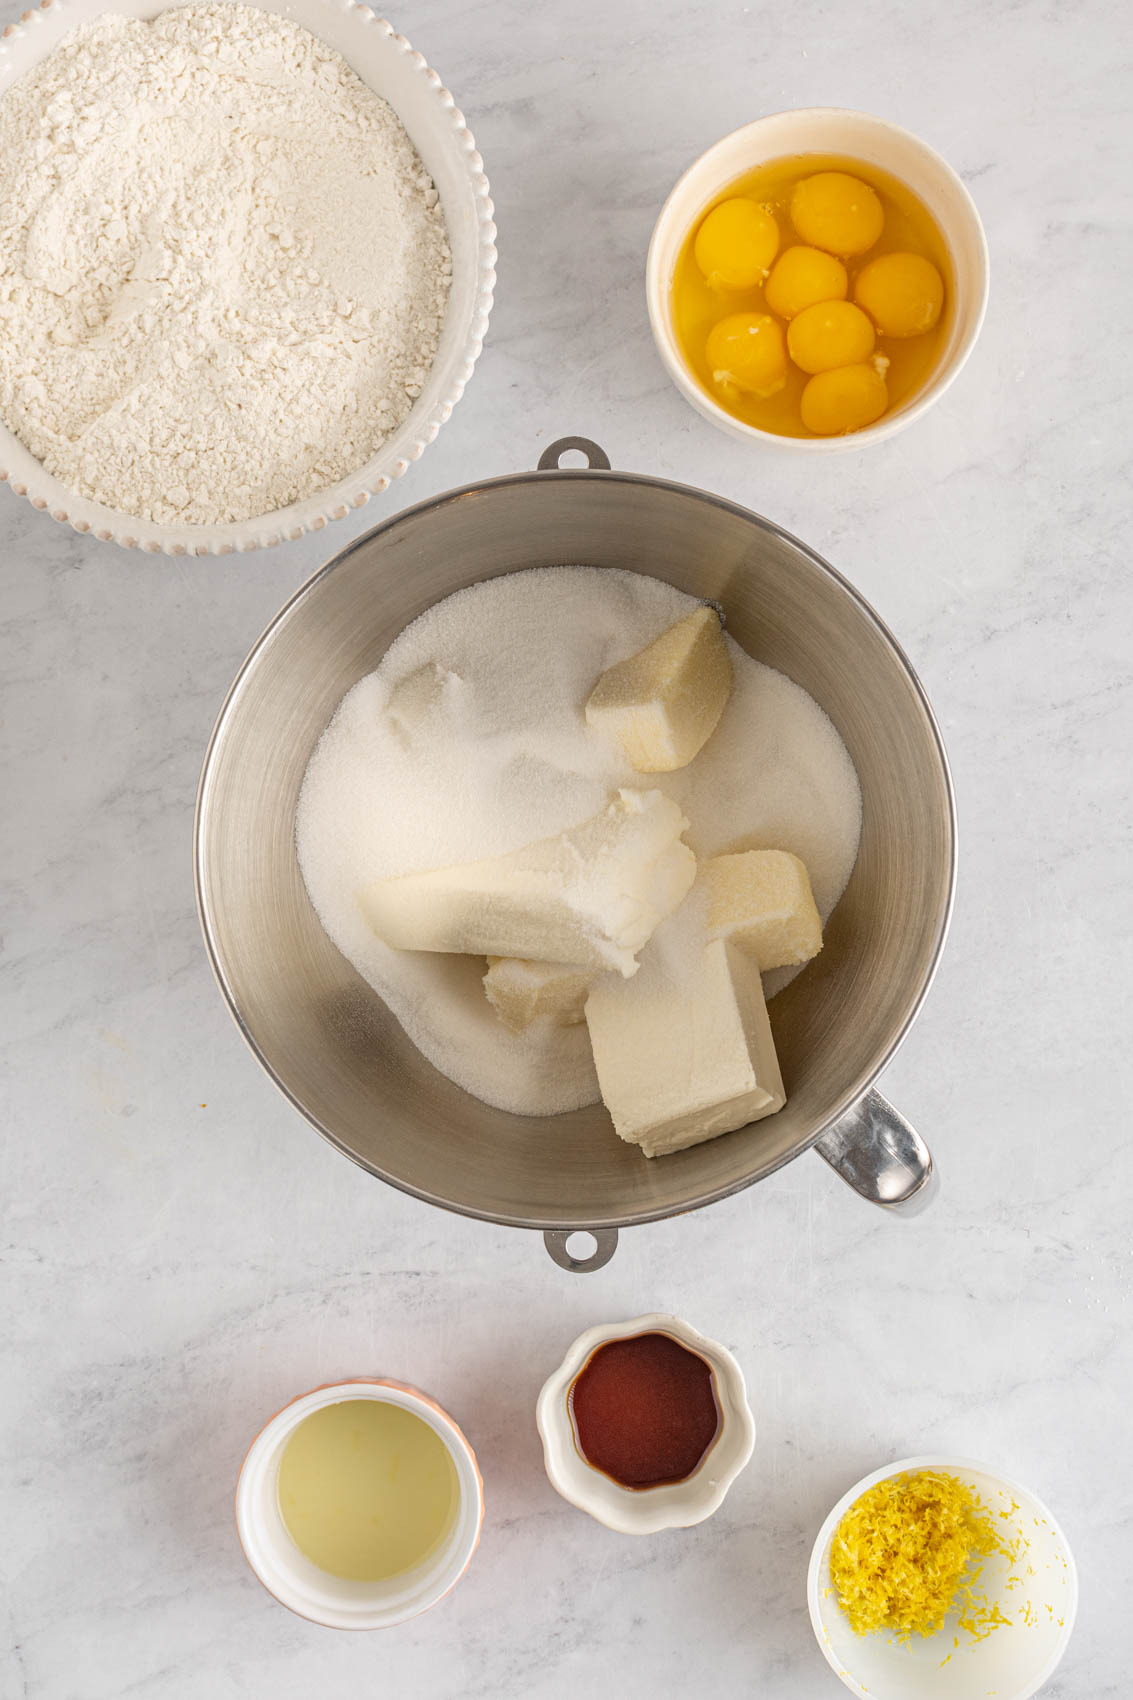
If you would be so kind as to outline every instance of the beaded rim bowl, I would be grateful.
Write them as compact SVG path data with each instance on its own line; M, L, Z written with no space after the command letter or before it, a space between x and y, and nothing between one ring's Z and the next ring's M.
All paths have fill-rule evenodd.
M433 441L466 388L482 348L493 298L496 257L494 211L482 160L462 113L438 74L394 27L357 0L254 0L258 7L306 28L341 53L359 77L395 109L441 194L453 259L452 283L438 351L422 392L407 417L376 454L350 476L281 510L245 521L207 526L159 525L98 504L68 489L0 422L0 478L41 511L81 533L154 553L177 555L221 555L273 546L348 516L403 475ZM42 0L0 32L0 100L13 82L49 54L67 33L109 11L147 19L168 8L151 0Z

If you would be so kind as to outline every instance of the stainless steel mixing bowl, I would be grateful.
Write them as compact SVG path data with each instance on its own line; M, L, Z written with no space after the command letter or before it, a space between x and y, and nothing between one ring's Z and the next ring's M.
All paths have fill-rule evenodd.
M538 470L460 489L394 516L332 560L285 606L247 658L220 713L202 772L196 824L196 878L202 926L216 976L244 1037L281 1090L331 1143L373 1174L434 1204L501 1223L544 1230L551 1254L568 1269L598 1268L613 1253L617 1228L701 1207L759 1180L814 1145L864 1196L889 1207L920 1207L931 1193L934 1170L926 1147L872 1086L913 1022L933 976L950 918L955 868L954 804L945 753L924 692L893 638L852 586L799 541L734 503L666 481L612 471L602 451L581 439L564 439L546 452ZM301 780L313 748L343 695L374 666L407 623L436 601L475 581L533 566L578 562L648 573L725 607L729 632L755 657L793 677L825 708L848 746L862 785L864 820L857 863L817 959L773 1001L770 1014L789 1100L779 1115L682 1153L651 1161L617 1138L601 1105L554 1118L553 1124L491 1109L441 1076L417 1051L382 1002L326 937L309 903L295 857L294 821ZM572 1257L565 1237L579 1228L595 1232L594 1255ZM590 466L560 470L563 450L582 446Z

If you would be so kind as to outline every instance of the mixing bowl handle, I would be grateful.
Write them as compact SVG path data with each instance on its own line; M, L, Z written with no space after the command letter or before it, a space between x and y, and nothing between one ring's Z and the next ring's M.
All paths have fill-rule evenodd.
M553 1261L562 1268L574 1273L588 1273L601 1268L611 1260L617 1248L619 1231L615 1228L595 1228L593 1229L545 1230L544 1235L545 1246ZM568 1249L568 1241L577 1233L584 1233L595 1241L594 1252L584 1257L577 1257Z
M906 1215L916 1214L929 1206L939 1187L939 1177L930 1151L914 1129L877 1090L871 1089L816 1144L816 1149L845 1182L869 1202Z
M568 436L556 440L547 447L539 459L537 467L538 471L558 470L562 455L569 450L579 451L587 457L589 470L611 470L610 460L602 448L591 440L580 436Z

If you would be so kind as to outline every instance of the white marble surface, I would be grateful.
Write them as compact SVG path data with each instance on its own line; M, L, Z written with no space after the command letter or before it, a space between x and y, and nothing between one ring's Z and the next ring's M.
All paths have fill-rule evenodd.
M0 1694L38 1700L338 1700L358 1690L428 1700L548 1700L583 1692L836 1700L805 1617L808 1546L829 1504L859 1475L896 1455L943 1449L988 1459L1034 1486L1065 1524L1082 1568L1080 1624L1050 1697L1097 1700L1129 1694L1131 1295L1129 763L1132 590L1126 550L1129 237L1128 83L1120 68L1120 7L975 0L939 8L576 0L573 5L409 0L395 20L441 69L470 117L494 185L502 234L498 307L483 364L449 428L388 500L318 539L241 561L166 562L81 540L0 489L4 643L4 1279ZM564 431L593 434L621 466L675 477L741 499L802 535L858 582L907 645L935 701L956 769L963 869L955 926L937 986L886 1087L935 1146L946 1185L932 1213L907 1225L870 1212L813 1157L710 1212L628 1233L606 1271L580 1280L552 1267L537 1237L452 1218L386 1189L324 1146L257 1070L220 1003L199 941L190 877L191 806L203 745L231 674L266 620L325 555L389 511L460 482L532 465L542 445ZM995 279L987 328L967 372L931 416L889 446L812 463L745 451L693 415L664 379L645 325L640 273L653 215L682 166L719 135L763 111L822 102L861 106L909 125L942 150L971 184L989 231ZM277 1608L246 1570L233 1534L230 1490L244 1448L261 1421L297 1389L368 1370L415 1379L451 1406L481 1453L490 1508L482 1548L464 1584L432 1615L376 1638L319 1631ZM582 1325L653 1308L672 1308L734 1347L749 1374L760 1428L756 1457L718 1517L698 1530L634 1542L608 1533L556 1499L543 1476L531 1411L538 1384Z

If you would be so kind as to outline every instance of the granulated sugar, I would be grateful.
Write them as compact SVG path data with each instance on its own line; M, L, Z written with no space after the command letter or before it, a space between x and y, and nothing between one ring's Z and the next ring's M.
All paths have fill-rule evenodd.
M73 32L0 98L0 418L68 489L120 511L160 523L207 524L257 518L326 488L364 466L409 412L434 360L450 281L451 261L438 194L398 118L333 49L299 26L251 6L227 4L172 8L151 22L108 14Z
M392 1010L421 1051L447 1076L487 1103L518 1113L548 1115L599 1099L585 1026L511 1033L498 1021L482 990L483 959L393 951L373 935L362 916L356 894L374 880L511 851L597 814L618 787L659 788L678 802L692 823L685 837L699 857L750 848L787 848L805 861L824 923L844 889L856 858L861 816L860 790L849 755L829 719L803 689L730 643L735 690L716 731L690 767L664 775L640 775L583 719L584 704L599 675L697 606L694 599L655 579L608 569L564 567L534 570L482 582L436 605L401 634L376 670L346 696L309 763L296 820L299 860L311 899L328 935ZM782 970L766 982L769 991L791 976Z

